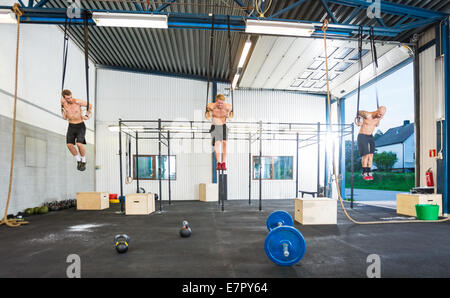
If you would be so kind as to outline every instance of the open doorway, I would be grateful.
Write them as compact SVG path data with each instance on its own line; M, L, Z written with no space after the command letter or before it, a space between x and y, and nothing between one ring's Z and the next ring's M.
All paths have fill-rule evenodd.
M373 180L365 180L362 174L362 165L359 153L357 139L359 127L355 125L354 144L354 162L353 199L358 203L373 205L396 209L396 194L400 192L409 192L415 185L415 139L414 116L414 74L413 63L408 63L377 82L361 90L360 110L373 111L377 110L376 99L376 93L378 89L379 104L387 108L386 114L374 132L375 146L375 152L373 156L373 163L371 169ZM351 145L352 139L350 135L345 141L346 198L351 199ZM357 92L346 98L345 105L345 111L347 122L352 121L356 115L357 105Z

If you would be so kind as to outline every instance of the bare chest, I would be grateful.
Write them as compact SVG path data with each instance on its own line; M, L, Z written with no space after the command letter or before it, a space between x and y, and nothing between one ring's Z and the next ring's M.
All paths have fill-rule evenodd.
M82 115L81 114L81 106L77 104L73 103L72 104L64 103L63 106L68 116L72 118L74 116Z
M226 106L222 106L224 107L215 107L212 109L212 113L214 117L223 117L227 116L228 112L228 108L227 110Z

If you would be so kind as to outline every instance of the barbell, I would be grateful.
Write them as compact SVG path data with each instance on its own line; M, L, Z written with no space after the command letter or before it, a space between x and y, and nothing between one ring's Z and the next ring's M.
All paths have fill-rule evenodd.
M271 261L281 266L292 266L302 259L306 251L306 243L304 237L297 229L293 227L294 222L290 214L285 211L280 210L272 212L267 219L266 223L269 233L266 238L264 246L266 254Z

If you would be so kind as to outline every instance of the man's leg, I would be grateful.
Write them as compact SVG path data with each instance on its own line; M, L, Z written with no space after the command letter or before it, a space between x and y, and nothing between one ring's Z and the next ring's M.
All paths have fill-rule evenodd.
M85 149L82 143L76 143L77 147L81 157L83 157L81 158L85 157Z
M217 164L217 168L218 168L220 163L221 163L220 156L220 149L222 141L215 141L214 150L215 155Z
M367 167L369 170L370 173L371 171L371 170L373 163L373 155L375 154L369 154L368 157Z
M86 159L85 154L86 152L83 144L78 142L76 144L78 149L80 153L80 157L81 161L79 170L84 171L86 168Z
M222 142L222 168L225 169L226 169L226 163L225 165L226 159L226 153L227 142L228 141L224 140Z
M365 154L367 155L362 156L361 162L362 166L362 174L363 178L366 178L367 174L367 170L369 158L369 154Z
M223 140L225 141L222 141L222 162L224 163L226 160L227 145L227 141Z
M77 150L74 144L70 143L67 143L67 146L69 150L74 157L77 163L77 170L81 170L81 164L82 160L80 155L79 155Z
M68 143L67 146L67 147L73 156L75 157L79 154L78 153L76 149L74 144L72 144Z

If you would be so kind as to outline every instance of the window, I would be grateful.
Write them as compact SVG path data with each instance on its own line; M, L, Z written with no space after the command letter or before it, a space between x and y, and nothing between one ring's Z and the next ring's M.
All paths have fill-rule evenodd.
M159 168L158 155L139 155L138 160L138 171L140 180L159 180L158 169ZM169 160L167 155L161 155L161 179L165 180L169 179L168 173L169 167ZM176 156L170 156L170 180L176 180ZM133 164L134 172L133 179L136 179L136 155L134 155L133 160Z
M303 82L303 80L295 80L291 85L291 87L295 87L295 88L300 86Z
M312 72L305 71L302 75L297 78L302 79L308 79L309 77L312 73Z
M341 62L335 69L335 71L342 72L343 72L349 68L352 64L352 63L345 62Z
M325 62L317 60L313 62L308 69L312 70L316 70L320 68L319 67Z
M267 180L293 180L293 156L263 156L261 164L259 156L253 156L253 180L258 180L262 171L262 179Z
M359 51L356 51L353 55L348 58L350 60L356 61L359 60ZM361 55L362 57L370 51L366 49L363 49L362 51L362 55Z
M349 48L343 47L345 48L340 48L335 54L333 57L335 59L339 59L341 60L346 58L353 50L353 48Z

